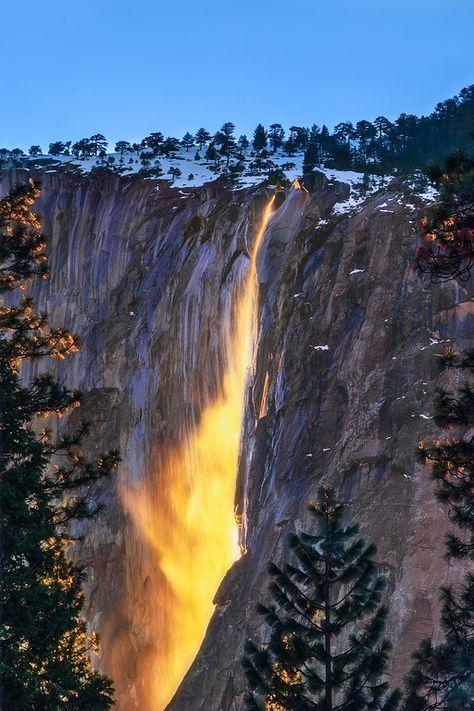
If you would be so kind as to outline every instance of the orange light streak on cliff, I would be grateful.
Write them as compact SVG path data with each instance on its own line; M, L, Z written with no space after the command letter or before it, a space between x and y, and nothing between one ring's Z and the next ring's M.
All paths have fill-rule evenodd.
M274 196L266 206L251 254L251 265L236 306L233 333L226 334L227 368L220 397L205 409L196 428L182 433L183 445L176 449L158 452L155 475L147 480L152 482L134 489L122 487L121 496L148 554L155 559L156 576L148 584L147 600L140 600L141 606L155 606L156 614L149 636L149 650L143 659L136 686L140 711L161 711L170 700L198 651L214 608L212 601L220 582L231 565L239 556L234 508L235 487L246 377L251 365L258 291L256 262L265 229L272 213Z

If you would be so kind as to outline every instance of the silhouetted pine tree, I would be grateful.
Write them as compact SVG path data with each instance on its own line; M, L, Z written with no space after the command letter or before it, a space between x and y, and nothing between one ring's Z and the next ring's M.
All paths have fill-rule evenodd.
M436 483L436 495L439 501L448 506L449 519L459 528L459 533L449 533L446 540L448 556L465 561L467 571L462 585L457 591L451 586L441 587L441 626L444 633L444 641L436 646L429 638L424 640L414 655L415 663L406 680L407 691L404 706L404 711L465 711L474 709L474 575L472 571L472 561L474 557L474 439L464 434L474 425L474 390L466 384L456 395L446 391L439 391L435 403L435 422L440 427L451 432L445 440L437 440L428 446L420 442L420 452L423 463L431 464L433 477ZM445 366L474 370L474 351L459 355L449 346L444 352ZM457 429L457 438L452 433L453 427Z
M233 134L236 126L231 122L226 122L218 132L214 135L213 140L214 144L219 146L219 153L226 158L226 164L228 167L231 158L234 154L237 148L237 145ZM211 143L208 149L209 150Z
M92 151L93 155L98 155L102 151L106 151L107 145L107 140L103 134L98 133L90 137L89 141L90 141Z
M194 139L197 144L198 145L200 150L202 150L203 146L209 141L211 137L209 132L204 128L200 128L196 133Z
M270 125L269 138L272 147L272 151L275 152L277 149L282 147L284 140L284 130L280 123L274 123Z
M451 586L441 587L441 626L444 633L444 640L435 646L430 638L423 640L414 656L415 662L406 680L405 711L465 711L474 709L474 575L472 571L472 562L474 558L474 439L470 432L474 422L474 391L469 382L455 393L439 389L434 405L434 422L448 433L444 440L438 439L428 446L420 442L420 454L423 462L431 465L438 500L447 506L449 518L459 529L459 533L451 533L447 536L446 545L448 556L464 561L466 573L463 584L456 590ZM474 262L474 160L458 150L446 160L444 165L431 168L430 175L439 192L439 199L422 223L422 235L426 245L417 250L416 264L419 271L429 273L433 281L469 278ZM474 350L459 354L451 345L443 350L444 366L474 372Z
M237 143L238 149L242 152L246 151L250 145L246 135L241 135L238 140Z
M194 144L194 137L188 132L186 132L181 141L183 145L186 149L186 152L188 152L189 148L193 146Z
M213 162L215 166L217 166L219 162L219 154L213 142L211 142L208 147L205 153L204 157L206 161Z
M443 165L431 167L428 172L434 186L439 192L439 197L435 205L421 222L421 238L424 244L418 248L416 256L416 269L422 273L429 273L433 281L442 281L456 278L461 279L469 278L474 262L474 158L467 156L463 151L459 150L447 158Z
M289 544L296 560L294 564L287 564L281 569L271 562L269 572L273 579L269 589L274 603L267 607L259 604L258 610L272 630L267 644L258 645L249 640L246 645L243 664L248 686L246 704L248 709L272 709L276 711L333 711L389 710L397 708L400 694L396 691L386 697L387 683L380 681L386 667L391 644L382 638L387 612L380 604L383 582L377 574L373 557L376 551L375 546L365 544L364 539L356 538L358 525L342 526L342 518L346 505L336 500L331 489L320 489L317 501L309 506L316 520L318 532L314 535L293 533L289 537Z
M148 155L151 157L155 157L159 155L163 152L163 146L165 141L164 136L161 132L153 132L144 138L141 142L140 147L143 149L148 149Z
M319 145L315 142L310 142L304 153L303 164L303 174L310 173L317 164L318 166L319 158Z
M124 152L131 152L132 148L130 142L123 140L121 140L115 143L115 151L120 153L122 157Z
M119 458L112 452L93 462L86 461L80 451L80 443L87 429L84 425L78 433L54 443L47 431L40 432L32 426L33 419L53 414L62 414L79 403L79 393L68 390L49 375L38 375L28 384L19 379L19 369L24 359L61 358L77 349L76 339L64 329L50 329L45 315L35 313L31 299L21 295L30 277L46 275L44 244L38 219L30 208L40 192L34 182L10 192L0 203L0 294L17 291L18 296L0 307L0 610L0 706L2 711L35 710L101 711L113 705L111 681L92 670L89 653L98 643L94 635L89 635L81 616L84 601L81 586L84 576L83 567L66 558L66 547L70 543L69 522L93 516L97 509L87 497L91 486L115 467Z
M267 132L262 124L258 124L254 131L253 136L252 146L257 152L262 151L266 147L267 143Z

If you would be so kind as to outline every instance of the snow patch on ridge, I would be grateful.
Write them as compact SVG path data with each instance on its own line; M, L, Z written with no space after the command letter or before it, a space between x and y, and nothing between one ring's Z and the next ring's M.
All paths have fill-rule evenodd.
M49 173L66 168L86 174L98 169L110 170L124 176L142 175L144 179L168 181L173 188L184 189L199 187L230 174L223 158L218 168L203 158L196 160L197 149L193 147L188 152L182 147L170 157L160 156L150 159L145 168L141 158L136 152L110 153L103 157L76 158L70 155L25 157L21 161L21 167L28 169L43 169ZM336 216L352 213L377 191L386 187L394 180L393 176L379 176L363 174L350 170L339 170L318 166L313 170L324 174L328 180L348 185L350 189L349 199L334 204L332 214ZM252 165L256 159L251 150L247 150L242 161L243 171L235 175L235 189L251 188L259 185L267 179L269 170L281 171L288 181L292 182L302 177L304 157L302 151L294 156L284 155L281 149L263 161L267 161L271 168L266 167L259 171ZM406 186L425 201L431 203L436 197L436 191L431 187L420 186L415 178ZM380 212L387 211L388 204L384 203L377 208ZM177 168L181 174L175 178L169 171ZM327 220L320 220L320 226L326 224ZM205 149L198 153L204 156ZM235 165L236 161L232 160L230 166ZM153 174L154 170L162 174Z

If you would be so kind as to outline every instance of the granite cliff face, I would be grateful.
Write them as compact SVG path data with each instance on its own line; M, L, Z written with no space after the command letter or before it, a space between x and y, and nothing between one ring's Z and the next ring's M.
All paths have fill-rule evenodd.
M108 507L87 531L87 543L77 552L89 566L87 618L102 637L101 668L115 679L119 711L157 711L166 705L193 658L210 614L213 592L232 559L233 497L243 556L230 567L215 595L215 610L200 650L167 708L171 711L242 710L243 682L239 663L245 637L262 638L254 603L266 597L266 564L285 555L285 533L308 524L306 505L321 483L330 483L352 502L352 515L361 523L362 533L379 545L378 557L387 580L391 607L389 626L395 649L391 678L398 683L409 665L409 654L422 635L438 633L438 585L461 575L442 560L445 515L434 501L431 480L415 461L416 440L433 432L429 419L432 395L439 379L436 355L441 340L452 336L460 346L472 338L474 309L468 285L434 286L417 278L410 267L416 240L416 215L423 202L394 185L368 199L353 216L332 214L332 206L349 198L349 187L314 174L309 193L295 189L278 195L257 256L258 304L246 314L258 310L250 351L242 318L253 244L270 194L266 190L230 192L223 183L177 192L147 179L80 177L58 172L41 174L43 188L38 207L49 242L51 279L33 289L41 306L49 311L52 324L63 324L82 337L80 354L58 366L58 375L85 393L83 406L73 416L94 421L91 452L118 446L124 459L118 476L95 493ZM12 171L2 177L2 191L26 175ZM243 362L251 354L249 380L241 381ZM236 464L242 398L244 405L238 469Z

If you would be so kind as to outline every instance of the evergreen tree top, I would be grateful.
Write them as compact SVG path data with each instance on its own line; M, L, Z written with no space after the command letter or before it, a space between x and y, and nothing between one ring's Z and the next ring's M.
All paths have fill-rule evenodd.
M270 628L270 638L266 644L258 645L249 640L246 645L243 664L248 684L247 709L279 709L285 711L302 711L307 709L356 711L397 708L400 695L398 690L387 696L387 684L381 679L386 667L391 646L382 635L388 610L380 604L384 581L377 574L373 556L376 548L355 537L358 529L356 525L342 526L342 517L348 505L337 500L332 489L321 488L309 509L315 518L317 529L315 535L302 532L290 534L288 541L295 561L280 567L271 562L268 569L272 579L269 589L272 600L270 605L259 604L257 610Z

